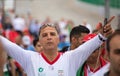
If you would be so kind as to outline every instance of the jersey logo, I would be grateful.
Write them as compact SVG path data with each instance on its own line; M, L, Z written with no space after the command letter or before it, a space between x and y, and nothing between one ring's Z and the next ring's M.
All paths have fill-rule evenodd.
M58 70L58 76L64 76L64 71L62 70Z
M37 70L40 72L43 72L44 69L41 67Z

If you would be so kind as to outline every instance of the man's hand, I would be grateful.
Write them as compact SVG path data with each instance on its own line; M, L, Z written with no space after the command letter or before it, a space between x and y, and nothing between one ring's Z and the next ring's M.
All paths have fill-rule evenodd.
M111 23L111 22L115 17L116 16L112 16L108 21L106 25L104 26L103 27L100 31L100 32L104 37L108 37L109 35L113 33L113 30L110 23Z

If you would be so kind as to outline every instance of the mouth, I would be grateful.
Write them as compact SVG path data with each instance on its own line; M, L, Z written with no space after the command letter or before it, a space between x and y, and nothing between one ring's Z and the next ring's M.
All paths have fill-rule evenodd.
M53 42L47 42L48 46L49 45L53 44Z

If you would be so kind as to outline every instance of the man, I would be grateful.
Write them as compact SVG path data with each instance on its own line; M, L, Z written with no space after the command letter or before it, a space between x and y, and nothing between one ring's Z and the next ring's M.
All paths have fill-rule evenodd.
M83 42L82 43L84 36L85 36L90 33L89 29L87 27L80 25L78 26L73 28L70 33L70 42L71 44L70 49L72 50L76 48L82 44Z
M89 29L87 27L81 25L77 26L73 27L73 28L70 33L70 46L66 46L59 52L63 52L75 49L76 48L79 46L83 43L82 41L84 36L85 36L90 33Z
M86 61L84 64L85 65L82 65L79 69L77 73L77 76L91 76L93 74L98 70L103 67L106 63L106 62L100 55L100 48L99 48L95 50ZM69 50L73 50L82 44L84 43L82 42L86 42L96 36L96 34L89 34L90 31L89 30L87 27L80 25L75 27L71 30L70 35L70 40L71 46L69 47L70 46L63 48L61 52L64 52Z
M39 36L39 40L43 47L44 51L41 53L40 54L36 52L28 51L25 50L21 48L15 44L11 42L4 38L5 37L0 36L0 44L3 45L4 48L7 53L12 57L19 62L27 74L29 76L75 76L78 69L86 60L94 50L100 46L105 39L106 41L106 36L112 33L112 30L109 23L104 27L104 31L107 33L103 33L101 30L101 34L98 35L92 39L82 45L73 51L66 52L62 54L58 52L58 48L57 48L59 41L59 37L57 32L55 28L56 27L51 26L47 24L43 25L44 26L40 28Z
M104 65L108 62L104 59L103 58L101 55L101 47L98 47L89 57L86 61L79 69L77 73L77 76L91 76L97 71L104 66ZM88 41L96 36L96 34L90 34L86 35L83 39L83 41L84 43Z
M100 70L93 75L94 76L120 76L120 29L118 30L116 30L112 35L108 37L106 44L106 47L109 60L110 64L108 64Z

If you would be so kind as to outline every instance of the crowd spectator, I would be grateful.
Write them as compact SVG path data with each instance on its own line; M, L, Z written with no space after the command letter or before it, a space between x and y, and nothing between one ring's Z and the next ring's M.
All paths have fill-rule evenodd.
M25 18L19 17L21 16L16 15L13 21L13 28L17 31L23 31L24 29L25 27L26 29L26 23L24 19Z
M120 29L116 29L118 30L115 30L113 34L109 36L106 42L106 47L109 60L110 63L105 66L93 75L94 76L119 76L120 74L120 65L119 67L120 61L119 63L120 57Z
M79 69L77 73L77 76L91 76L95 73L105 65L107 64L107 62L101 55L102 49L101 51L101 46L97 48L89 57L86 61ZM86 35L83 39L83 43L84 42L88 41L96 36L96 34L90 34Z
M66 47L64 47L61 51L61 52L64 52L69 50L72 50L78 47L80 45L83 43L82 40L84 36L86 36L87 34L89 34L90 31L89 31L89 29L84 26L80 25L75 27L71 30L71 32L70 32L70 46L68 46L68 47L66 46ZM66 47L67 47L67 48ZM66 48L66 49L65 49Z
M39 41L39 38L37 36L33 41L33 46L34 44L35 51L41 53L43 51L43 47L41 45Z

